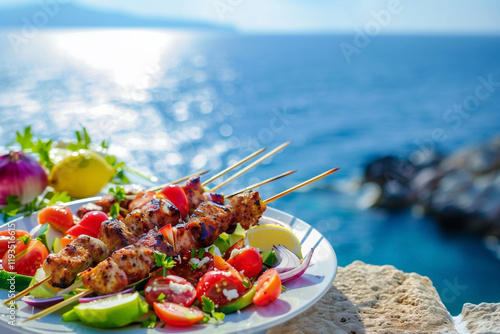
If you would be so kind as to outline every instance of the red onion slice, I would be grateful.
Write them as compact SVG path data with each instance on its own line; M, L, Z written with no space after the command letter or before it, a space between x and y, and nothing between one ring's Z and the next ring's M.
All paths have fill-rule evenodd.
M37 298L30 296L24 296L26 297L22 297L22 301L31 306L44 309L54 305L64 300L63 296L58 296L46 298Z
M285 272L279 273L279 277L280 277L282 283L285 283L293 280L299 277L306 271L309 266L314 250L315 249L311 249L311 250L304 259L302 263L298 266L295 268Z
M278 264L274 266L278 273L286 272L291 270L301 265L300 259L292 252L288 249L282 245L272 246L275 251L278 259Z
M87 303L92 302L92 301L106 298L121 294L133 293L135 291L135 287L130 287L132 288L129 288L117 293L100 296L90 297L83 297L79 299L79 302L82 303Z

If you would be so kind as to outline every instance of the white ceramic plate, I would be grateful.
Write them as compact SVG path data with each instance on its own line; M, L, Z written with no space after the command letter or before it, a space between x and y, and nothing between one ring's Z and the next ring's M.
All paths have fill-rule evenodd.
M306 255L314 247L314 253L311 265L303 275L297 279L286 284L287 289L276 302L266 307L251 306L245 309L239 314L235 313L226 316L222 325L205 324L192 326L184 329L167 326L163 328L145 329L136 324L114 330L106 330L110 332L117 331L129 334L144 334L168 332L205 334L206 333L247 333L260 332L284 322L305 311L323 296L332 284L337 271L337 260L335 252L330 244L316 229L299 219L276 209L268 208L262 220L267 221L277 220L290 225L302 244L302 253ZM9 309L4 305L0 305L0 332L39 333L68 333L72 332L85 333L94 333L99 330L85 326L79 322L61 322L61 314L52 314L37 320L22 324L21 321L39 311L19 300L16 312L16 327L9 325ZM15 220L16 228L29 231L37 224L36 215ZM74 211L83 204L89 202L89 198L81 201L72 202L70 206ZM6 300L8 293L0 290L0 301ZM7 225L3 225L0 230L7 229Z

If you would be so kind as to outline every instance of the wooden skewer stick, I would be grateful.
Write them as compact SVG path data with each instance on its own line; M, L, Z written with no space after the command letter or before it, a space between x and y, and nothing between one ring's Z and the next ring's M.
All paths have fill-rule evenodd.
M292 170L270 178L260 182L254 184L238 191L233 193L225 197L228 199L248 190L254 189L261 186L279 179L292 174L296 172L295 170Z
M262 148L257 151L242 159L231 166L220 172L209 179L202 183L202 186L205 186L234 169L247 161L258 155L266 150L265 148Z
M12 301L16 300L25 296L29 294L31 291L32 290L46 282L52 278L52 276L48 276L42 280L18 293L17 295L6 300L3 304L7 305L8 304Z
M314 177L295 186L288 189L265 200L264 203L267 204L294 191L304 186L314 182L324 177L334 173L339 170L339 168L335 168Z
M173 184L177 184L186 180L194 176L202 175L208 172L208 170L204 170L197 172L183 177L174 181L168 183L162 184L164 185L157 186L147 189L149 191L157 191L163 189L165 186Z
M251 164L236 173L224 181L220 184L211 189L209 192L212 192L217 190L228 183L235 179L262 162L280 151L290 144L290 142L286 142L260 158Z
M93 293L93 290L87 290L79 293L57 304L45 309L30 317L22 321L22 323L40 318L54 312L67 305L68 305L82 297L91 293Z

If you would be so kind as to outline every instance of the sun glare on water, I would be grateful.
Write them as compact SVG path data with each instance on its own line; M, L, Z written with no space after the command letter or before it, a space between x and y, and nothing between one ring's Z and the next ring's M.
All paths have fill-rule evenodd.
M73 31L58 33L55 37L55 46L68 56L82 62L90 67L107 72L115 83L124 86L140 86L144 88L149 88L154 84L154 80L148 80L151 73L157 72L163 68L160 62L164 57L168 56L169 51L175 44L176 50L179 46L177 39L181 39L178 34L163 31L116 29L117 30Z

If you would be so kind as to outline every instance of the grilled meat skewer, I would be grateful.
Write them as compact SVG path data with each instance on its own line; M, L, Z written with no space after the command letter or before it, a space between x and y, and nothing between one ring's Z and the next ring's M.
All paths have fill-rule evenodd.
M57 254L49 254L43 264L43 268L46 276L51 276L49 282L53 287L65 288L72 284L78 274L89 267L97 264L109 256L108 246L100 240L84 235L82 235L74 240Z
M126 274L128 285L145 278L156 266L154 259L154 250L158 250L168 256L172 256L189 252L193 249L203 248L212 245L222 232L226 231L230 225L238 222L244 227L249 228L257 223L265 209L265 204L261 201L257 192L250 191L234 197L234 208L230 205L226 207L210 202L202 202L187 223L178 224L173 228L176 235L176 252L163 238L163 234L152 229L140 240L139 244L130 245L116 251L104 262L86 271L81 275L85 286L100 294L109 294L122 291L126 285L123 273ZM237 206L250 206L246 209Z

